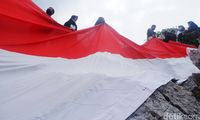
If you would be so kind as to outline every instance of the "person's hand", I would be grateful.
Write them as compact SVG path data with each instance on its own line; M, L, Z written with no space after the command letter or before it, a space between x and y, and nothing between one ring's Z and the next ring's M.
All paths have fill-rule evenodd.
M70 29L75 30L76 30L76 27L74 25L70 25Z

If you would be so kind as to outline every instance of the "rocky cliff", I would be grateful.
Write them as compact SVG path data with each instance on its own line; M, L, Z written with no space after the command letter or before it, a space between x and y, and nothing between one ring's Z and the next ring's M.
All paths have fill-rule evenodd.
M182 83L177 83L177 80L174 79L169 82L166 84L158 88L141 106L131 115L126 119L129 120L200 120L200 73L195 73ZM190 57L194 64L199 68L200 68L200 50L194 50L190 52Z

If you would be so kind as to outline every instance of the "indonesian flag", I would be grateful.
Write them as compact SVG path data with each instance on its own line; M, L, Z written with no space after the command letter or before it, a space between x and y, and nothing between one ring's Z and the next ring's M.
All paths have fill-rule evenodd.
M188 57L186 51L189 46L174 42L165 43L156 38L152 39L143 45L139 45L122 36L106 23L82 30L73 32L59 24L47 15L30 0L1 0L0 9L0 102L0 120L124 120L129 116L160 86L174 78L182 81L192 74L199 71L192 63Z

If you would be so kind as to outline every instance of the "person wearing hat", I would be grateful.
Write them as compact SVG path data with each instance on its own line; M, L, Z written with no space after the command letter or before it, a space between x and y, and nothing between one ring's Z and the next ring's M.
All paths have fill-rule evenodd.
M72 15L70 19L66 22L65 22L64 26L65 26L69 28L74 31L78 30L77 29L76 21L78 20L78 16L74 15Z
M188 26L188 31L190 32L195 31L199 31L199 28L197 24L192 21L189 21L188 24L189 28Z
M96 22L95 25L95 26L101 24L105 23L105 19L103 17L99 17Z
M52 16L54 14L55 10L51 7L49 7L48 9L47 7L46 13L50 16Z

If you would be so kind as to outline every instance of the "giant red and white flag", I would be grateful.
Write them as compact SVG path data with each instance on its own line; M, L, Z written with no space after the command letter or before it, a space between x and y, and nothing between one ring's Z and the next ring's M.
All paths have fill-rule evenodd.
M183 81L193 73L199 71L192 63L188 57L186 51L189 46L173 42L166 43L156 38L149 41L142 46L138 45L117 33L114 29L107 24L102 24L86 29L73 32L59 24L47 15L30 0L1 0L0 9L0 101L0 120L92 120L124 120L130 115L160 86L166 83L173 78Z

